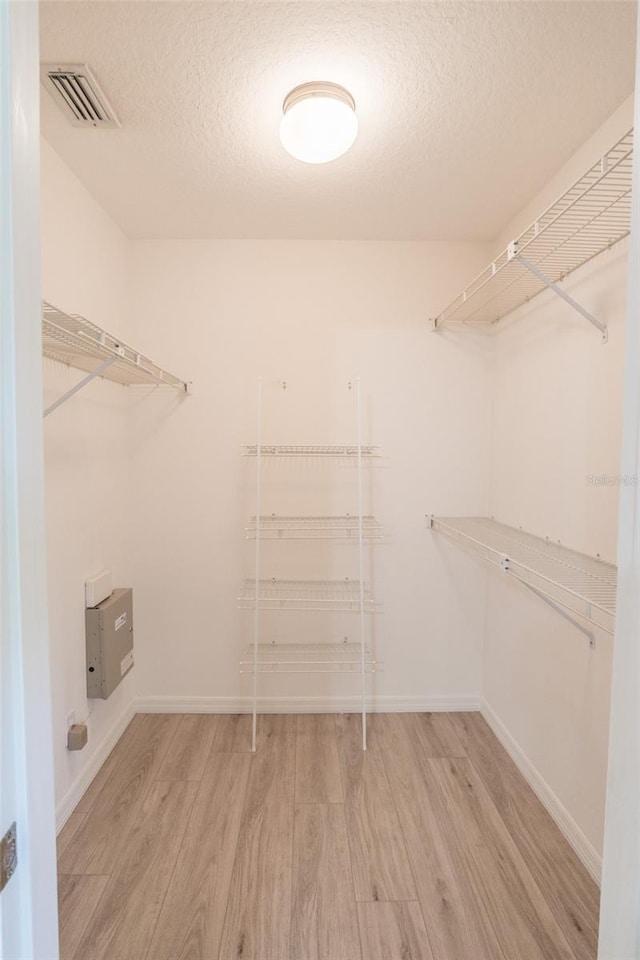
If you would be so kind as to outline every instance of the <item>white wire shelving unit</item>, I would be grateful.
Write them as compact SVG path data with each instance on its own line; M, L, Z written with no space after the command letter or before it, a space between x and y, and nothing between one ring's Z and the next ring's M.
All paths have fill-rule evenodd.
M45 417L98 376L122 385L146 385L167 386L187 395L189 391L188 383L163 369L147 357L82 316L69 314L45 301L42 306L42 328L43 354L46 358L86 372L87 376L43 411Z
M571 622L588 637L592 646L595 642L593 627L612 635L614 631L616 607L617 567L596 558L577 552L550 540L538 537L490 518L478 517L441 517L429 516L428 523L433 530L443 534L476 558L486 561L517 580Z
M604 342L607 338L606 323L593 315L573 299L559 284L569 274L630 234L633 134L632 128L557 200L524 231L451 303L433 320L434 330L453 325L469 326L494 324L547 288L551 289L601 332Z
M360 519L357 515L331 516L281 516L273 514L261 516L259 520L252 516L249 526L245 529L246 539L255 540L259 523L261 536L265 540L335 540L344 541L357 540L360 533ZM362 516L362 537L368 541L383 541L384 536L382 524L373 516Z
M380 668L366 641L368 615L381 609L370 593L364 579L364 545L383 539L382 526L373 516L364 514L363 469L380 455L378 446L364 444L362 438L361 386L359 378L347 385L354 395L357 442L352 444L267 444L262 442L262 415L263 399L262 380L258 379L257 443L242 445L242 455L255 459L256 497L255 512L245 530L246 538L255 542L255 576L245 581L238 597L238 608L253 611L253 642L240 664L240 670L253 676L252 701L252 751L256 749L258 675L263 674L288 673L336 673L351 674L360 678L363 750L367 745L367 726L366 677ZM313 515L297 516L269 514L262 511L264 461L270 457L299 462L334 460L340 466L348 462L357 468L357 514L335 516ZM268 579L263 577L261 547L264 541L332 540L352 543L358 547L358 577L353 579L327 580ZM358 615L359 641L316 643L264 642L263 614L269 611L293 611Z
M274 642L258 644L258 658L254 662L254 649L252 645L248 646L244 657L240 664L241 673L252 674L256 671L263 674L286 673L335 673L358 674L362 667L362 651L359 643L351 642L335 642L316 644ZM370 674L379 671L382 667L382 663L373 657L368 647L365 647L365 671Z

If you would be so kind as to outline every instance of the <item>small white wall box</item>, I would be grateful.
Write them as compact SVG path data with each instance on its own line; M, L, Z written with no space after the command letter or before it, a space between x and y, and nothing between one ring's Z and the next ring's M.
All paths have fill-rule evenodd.
M107 699L115 688L132 668L134 664L133 643L133 609L131 588L119 588L95 607L86 609L87 697Z
M96 607L106 598L110 596L113 591L112 578L112 574L110 570L103 570L94 576L88 579L85 583L85 595L86 607Z

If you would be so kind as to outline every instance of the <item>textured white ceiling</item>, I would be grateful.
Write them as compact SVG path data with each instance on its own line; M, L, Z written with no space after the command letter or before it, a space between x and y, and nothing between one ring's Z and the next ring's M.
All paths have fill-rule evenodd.
M89 63L123 123L120 130L73 129L46 94L42 104L44 135L127 234L137 237L485 239L495 237L508 220L634 89L635 2L534 2L321 2L160 2L156 0L59 2L41 2L41 60ZM345 85L355 97L361 132L350 153L325 166L308 166L284 153L277 135L283 97L295 84L323 78Z

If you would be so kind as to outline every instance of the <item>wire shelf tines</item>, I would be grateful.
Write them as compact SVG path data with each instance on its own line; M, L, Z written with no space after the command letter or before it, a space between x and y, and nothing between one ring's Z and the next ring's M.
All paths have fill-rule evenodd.
M324 516L281 516L273 514L260 517L259 530L260 538L266 540L358 540L360 528L358 515ZM362 532L364 541L384 540L382 524L372 516L362 516ZM255 515L246 529L246 539L255 540L258 528Z
M473 555L498 567L529 587L544 599L611 634L614 630L616 606L617 570L615 566L489 518L469 517L430 517L430 524L433 529L444 534Z
M254 674L254 662L256 671L263 674L284 673L359 673L362 668L362 652L360 643L352 642L332 642L319 644L281 643L258 643L256 658L253 645L249 645L240 664L240 672L246 674ZM372 656L368 647L365 651L364 666L366 673L375 673L382 669L383 664Z
M359 613L361 606L361 589L360 581L346 578L342 580L289 580L267 579L258 581L258 607L262 610L287 610ZM245 582L238 598L239 608L254 610L256 606L256 581L252 579ZM379 607L371 597L365 585L364 589L363 608L365 612L375 612Z
M188 384L155 364L148 358L84 317L65 313L48 302L43 302L42 330L43 340L43 354L47 358L92 374L100 363L111 362L99 375L104 378L123 385L163 385L188 393Z
M362 458L371 458L379 456L379 447L370 445L363 446L359 448L357 444L351 445L307 445L285 444L260 444L260 453L262 457L334 458L345 458L357 460L360 448ZM258 444L243 444L242 449L244 456L256 457L258 452Z
M527 268L517 257L522 256L544 274L554 284L628 235L630 230L632 173L633 130L630 130L553 204L501 253L434 321L436 329L449 323L476 324L490 324L496 322L544 290L548 285Z

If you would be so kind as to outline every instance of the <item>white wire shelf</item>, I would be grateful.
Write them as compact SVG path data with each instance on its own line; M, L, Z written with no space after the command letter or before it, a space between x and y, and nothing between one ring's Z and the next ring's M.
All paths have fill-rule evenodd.
M341 458L358 459L358 445L307 445L285 444L261 444L260 451L262 457L288 457ZM361 447L361 454L363 458L379 457L379 446L366 445ZM244 456L257 457L258 444L244 444L242 448Z
M616 606L617 568L613 565L488 518L468 517L457 518L431 517L430 524L433 529L444 534L473 555L497 566L529 587L543 599L612 634L614 630Z
M263 610L294 610L305 611L360 612L360 581L346 578L342 580L294 580L260 579L258 587L259 596L258 607ZM239 609L256 609L256 580L246 580L238 598ZM364 585L364 612L374 612L379 608Z
M359 519L357 515L329 516L280 516L273 514L260 517L260 539L268 540L352 540L357 543L359 536ZM382 524L372 516L362 516L362 532L364 541L384 540ZM254 515L245 531L247 540L256 540L257 522Z
M257 652L257 674L286 673L360 673L362 669L362 653L360 644L353 642L332 642L324 644L311 644L277 643L258 643ZM254 647L249 644L240 663L240 672L246 674L254 674ZM383 666L382 662L375 659L368 648L365 648L364 666L366 674L380 671Z
M533 272L518 258L523 257L554 284L628 235L630 229L631 207L633 128L623 137L536 220L449 305L433 321L436 329L448 324L494 324L550 285Z
M47 302L43 302L43 354L47 358L92 374L100 364L110 363L97 375L123 385L162 385L172 387L183 392L188 393L188 384L182 380L158 366L145 356L83 317L66 313Z

